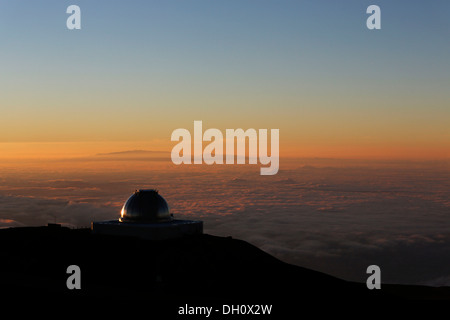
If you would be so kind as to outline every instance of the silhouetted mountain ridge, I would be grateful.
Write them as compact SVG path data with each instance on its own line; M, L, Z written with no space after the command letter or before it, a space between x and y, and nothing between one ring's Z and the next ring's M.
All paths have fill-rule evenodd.
M307 305L318 301L336 304L352 302L392 301L407 298L443 299L450 297L450 288L432 288L424 287L383 285L382 290L368 290L365 285L344 281L322 273L285 263L244 241L225 237L218 237L207 234L163 241L148 241L135 238L91 234L89 229L71 229L60 227L26 227L0 230L0 240L3 244L0 286L13 299L41 299L47 301L59 300L86 302L103 300L124 302L133 301L171 303L172 308L189 302L216 303L230 302L249 303L281 303L285 306L294 306L300 302ZM70 290L65 286L68 275L65 271L69 265L78 265L81 269L82 290Z
M140 155L144 155L163 154L169 154L169 152L167 151L144 150L143 150L128 150L124 151L121 151L105 153L99 153L95 155L98 156L121 156Z

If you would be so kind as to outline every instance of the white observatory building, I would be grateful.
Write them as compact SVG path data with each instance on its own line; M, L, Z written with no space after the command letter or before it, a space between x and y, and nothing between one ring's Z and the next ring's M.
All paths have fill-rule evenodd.
M175 220L169 211L169 207L165 199L155 190L150 190L136 190L128 199L125 203L121 211L121 217L117 220L92 222L91 227L93 233L100 234L131 236L149 240L163 240L181 237L185 235L203 234L203 222L190 220Z

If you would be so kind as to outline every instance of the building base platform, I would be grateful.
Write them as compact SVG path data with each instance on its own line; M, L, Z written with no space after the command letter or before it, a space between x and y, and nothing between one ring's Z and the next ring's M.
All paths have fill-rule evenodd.
M183 220L174 220L166 222L156 223L145 223L125 222L121 222L118 220L110 220L106 221L92 222L91 227L92 232L96 234L101 234L138 237L142 239L151 240L163 240L177 238L187 235L202 234L203 232L203 221Z

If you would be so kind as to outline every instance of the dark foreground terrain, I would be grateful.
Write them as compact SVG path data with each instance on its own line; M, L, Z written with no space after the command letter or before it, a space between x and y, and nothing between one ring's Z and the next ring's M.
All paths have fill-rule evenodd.
M293 315L307 308L314 308L317 315L332 311L352 309L356 305L367 307L403 302L410 299L433 300L450 299L450 288L435 288L415 286L383 285L381 290L368 290L364 284L347 282L321 273L284 263L246 242L240 240L206 235L186 237L181 239L155 242L129 237L120 237L91 234L89 229L76 230L59 227L4 228L0 233L1 248L0 285L3 306L18 302L22 305L38 304L44 311L60 304L71 304L76 308L88 305L108 309L144 306L150 310L168 315L177 315L180 307L189 306L213 306L218 308L225 304L273 304L272 316L283 313ZM65 283L69 276L66 272L69 265L78 265L81 270L81 290L69 290Z

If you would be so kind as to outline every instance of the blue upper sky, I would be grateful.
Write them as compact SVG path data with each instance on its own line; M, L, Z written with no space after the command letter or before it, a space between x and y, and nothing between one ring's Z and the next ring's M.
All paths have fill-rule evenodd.
M13 124L23 113L50 119L52 115L69 116L76 122L79 111L92 113L92 118L98 120L106 110L110 113L110 124L115 125L114 115L127 123L127 117L119 111L126 103L128 109L149 115L152 104L164 107L169 113L159 115L164 121L176 115L169 130L181 126L183 118L211 120L223 111L222 118L227 120L228 114L238 112L251 123L236 123L240 126L285 127L293 132L298 124L289 119L309 115L313 120L338 109L348 119L362 110L370 112L364 116L382 120L386 113L376 115L375 109L389 110L398 121L391 128L402 126L401 119L404 113L414 114L416 120L432 113L437 126L442 134L442 119L448 116L450 77L450 0L420 1L350 0L340 1L196 0L124 1L48 0L38 1L0 0L0 104L0 108L10 106L0 124L10 132L20 131ZM82 15L82 31L69 31L66 27L66 8L72 4L80 5ZM374 3L381 7L382 30L371 31L366 28L366 7ZM278 108L278 116L268 116L273 108ZM106 126L99 138L107 138ZM39 126L30 118L30 128ZM76 139L76 134L67 133L67 138ZM51 135L51 124L49 119L46 125ZM65 101L65 111L61 111L61 101ZM258 112L266 112L265 116L254 116ZM249 120L258 118L257 124Z

